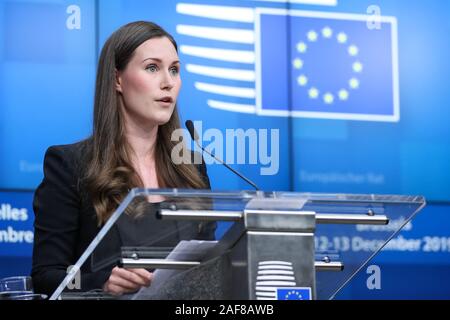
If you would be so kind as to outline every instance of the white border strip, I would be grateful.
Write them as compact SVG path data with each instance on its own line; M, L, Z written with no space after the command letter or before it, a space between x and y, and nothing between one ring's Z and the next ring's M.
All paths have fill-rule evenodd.
M400 81L399 70L399 64L398 31L398 24L397 20L394 16L391 21L392 39L392 45L393 55L392 59L393 59L392 63L393 71L393 87L394 109L393 122L396 122L400 121L400 89L399 85Z
M206 27L202 26L188 25L177 25L176 28L177 33L181 35L185 35L204 39L208 39L229 42L235 43L252 44L254 43L254 32L253 30L226 28Z
M278 287L260 286L258 286L255 288L258 293L258 291L260 292L264 292L262 291L268 292L272 292L276 294L274 295L276 295Z
M256 96L256 111L258 115L275 116L289 116L305 118L346 120L355 120L385 122L398 122L400 118L399 78L398 45L398 39L397 20L395 17L387 16L380 17L379 21L383 23L390 23L392 32L392 58L393 72L392 76L393 80L393 99L394 106L393 115L371 115L363 114L341 113L313 112L305 111L275 110L262 110L261 70L261 49L260 38L261 34L260 25L260 14L287 15L314 18L324 18L340 20L367 21L369 15L327 12L292 10L265 8L256 8L255 25L255 53L256 57L255 66L256 80L255 84Z
M398 122L400 118L396 118L396 115L368 115L362 114L340 113L314 112L302 111L288 111L266 110L260 110L256 109L257 114L261 116L274 116L285 117L289 116L303 118L321 119L342 120L359 120L364 121L387 122Z
M262 276L257 276L257 281L260 280L260 281L265 280L280 280L295 281L295 277L294 276L278 275L260 275Z
M254 9L252 8L236 7L222 6L204 5L198 4L178 3L176 6L177 13L194 16L207 18L211 19L231 21L249 23L254 23Z
M237 50L223 49L204 47L181 45L180 52L184 54L188 55L216 60L242 63L253 64L255 63L255 54L253 51Z
M293 270L292 266L273 265L272 265L268 265L264 266L260 266L259 265L258 270L272 270L270 271L279 270L285 270L289 271Z
M297 282L293 281L257 281L256 283L256 287L265 286L295 286Z
M234 112L246 113L255 114L256 112L256 106L252 105L241 104L225 102L221 101L213 100L207 100L207 103L209 107L222 110Z
M364 14L342 13L338 12L307 11L308 10L294 10L271 8L263 8L259 7L255 9L255 16L256 20L259 20L261 14L284 15L305 17L312 18L323 18L339 20L367 21L374 18L370 15ZM377 18L377 22L390 23L394 20L396 20L396 18L392 16L381 16Z
M260 270L258 271L258 275L267 275L271 274L284 275L294 275L294 273L293 271L283 270L272 270L268 269L270 270Z
M252 70L246 70L229 68L225 68L213 67L201 65L191 64L186 64L186 70L191 73L218 78L224 79L244 81L253 82L255 81L255 72Z
M269 297L275 299L276 297L276 293L275 291L271 292L272 291L262 292L256 291L256 296L263 297Z
M229 86L218 85L214 84L199 82L195 82L195 88L198 90L211 93L222 95L235 97L242 98L255 98L255 90L252 88L235 87Z
M272 261L263 261L259 262L258 266L259 265L286 265L291 266L293 265L292 262L282 261L278 261L274 260Z
M261 14L257 7L255 10L255 21L254 25L255 35L255 42L254 46L255 54L255 72L256 76L255 85L256 96L255 101L256 113L259 115L262 108L262 74L261 67L262 69L261 62L261 33L260 20L261 22L260 16Z
M299 4L314 5L332 6L336 6L338 4L336 0L251 0L249 1L268 2L287 3Z

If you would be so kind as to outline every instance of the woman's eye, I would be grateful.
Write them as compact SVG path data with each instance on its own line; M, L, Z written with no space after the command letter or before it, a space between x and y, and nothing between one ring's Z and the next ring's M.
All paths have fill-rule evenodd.
M157 70L157 66L153 64L148 66L147 65L146 70L147 70L151 72L156 72Z
M176 75L180 72L179 71L178 67L172 67L170 70L170 71L172 75Z

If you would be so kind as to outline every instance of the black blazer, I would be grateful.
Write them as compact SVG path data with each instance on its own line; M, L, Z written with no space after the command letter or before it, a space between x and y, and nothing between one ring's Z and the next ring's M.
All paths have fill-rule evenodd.
M53 146L46 151L44 162L44 179L35 191L33 206L35 217L34 228L35 232L31 275L35 292L51 295L65 277L69 266L74 265L86 248L101 229L98 225L94 208L81 180L85 163L84 159L86 140L78 143L69 145ZM215 223L209 223L200 227L198 222L188 222L166 221L156 219L148 225L153 226L151 232L166 232L167 236L161 241L154 245L172 246L184 239L214 239ZM86 262L81 269L81 291L100 289L109 277L114 264L99 270L92 268L93 263ZM117 231L112 230L102 242L100 250L107 256L111 252L118 252L123 240ZM197 167L205 182L210 187L206 167L203 163Z

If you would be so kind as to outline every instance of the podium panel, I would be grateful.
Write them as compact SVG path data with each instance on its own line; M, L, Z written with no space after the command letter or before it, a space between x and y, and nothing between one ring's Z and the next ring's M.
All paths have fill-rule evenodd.
M425 206L425 198L418 196L399 196L322 194L287 192L239 191L215 192L208 190L169 189L132 189L52 295L50 299L97 298L102 294L100 288L91 288L82 275L100 276L109 273L114 266L129 268L144 268L154 273L154 280L150 286L120 297L120 299L246 299L256 300L290 299L332 299L352 278L360 270ZM217 221L234 221L220 241L215 241L214 232Z

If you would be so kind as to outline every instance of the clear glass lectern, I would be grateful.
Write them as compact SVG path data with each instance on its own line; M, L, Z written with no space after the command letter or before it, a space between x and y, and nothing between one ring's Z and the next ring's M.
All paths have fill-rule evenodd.
M96 297L91 287L83 282L83 275L90 274L91 278L108 274L114 266L129 268L144 268L155 273L154 283L131 294L125 295L120 299L253 299L257 300L282 299L288 294L294 294L303 299L332 299L384 246L397 245L392 239L425 205L425 198L418 196L392 196L300 193L293 192L231 191L218 192L207 190L169 189L133 189L103 227L50 298L55 299ZM214 226L217 221L233 221L232 225L220 240L213 242Z

